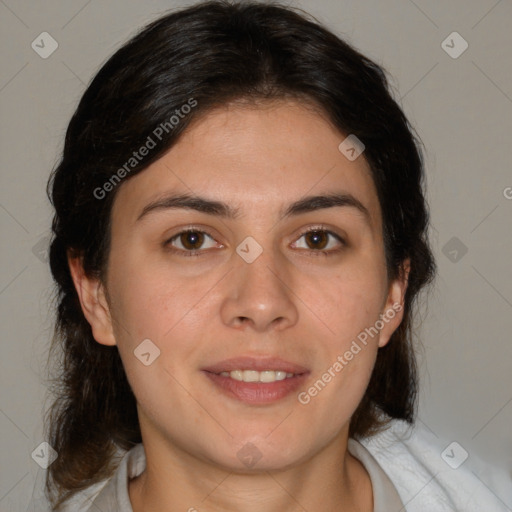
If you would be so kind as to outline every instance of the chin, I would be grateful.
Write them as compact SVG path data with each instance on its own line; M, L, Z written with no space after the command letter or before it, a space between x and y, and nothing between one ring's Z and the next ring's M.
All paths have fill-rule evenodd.
M213 460L230 471L256 473L254 472L284 470L297 464L311 456L311 448L308 443L291 435L290 430L284 429L278 434L276 429L271 435L267 434L279 425L279 421L273 423L272 429L265 429L265 434L255 435L253 428L251 435L243 435L239 430L236 436L225 440L224 451L218 452L223 443L217 443L212 447L215 453L211 454Z

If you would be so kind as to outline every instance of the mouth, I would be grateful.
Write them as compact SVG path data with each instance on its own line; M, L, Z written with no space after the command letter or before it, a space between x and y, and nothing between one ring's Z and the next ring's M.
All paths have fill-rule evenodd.
M262 358L242 357L223 361L202 370L212 384L226 397L254 405L271 403L284 398L297 390L302 385L310 372L307 368L278 358Z
M294 373L272 370L267 370L259 371L258 370L242 370L224 371L217 375L248 383L249 382L254 382L269 383L283 380L298 375Z

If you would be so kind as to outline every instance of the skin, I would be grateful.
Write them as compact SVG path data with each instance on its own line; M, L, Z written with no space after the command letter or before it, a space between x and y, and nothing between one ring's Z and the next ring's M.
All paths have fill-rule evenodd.
M249 405L222 395L199 369L237 355L277 356L310 369L305 391L348 349L357 335L397 304L403 305L408 269L401 280L387 282L380 205L364 154L350 162L337 148L345 137L319 113L289 99L251 106L232 104L215 110L193 123L172 149L145 170L125 181L118 190L112 212L112 241L105 284L83 274L79 259L68 259L82 307L98 344L117 345L136 399L147 463L146 471L130 482L129 491L134 511L189 510L264 512L318 510L361 511L373 511L372 485L364 466L347 451L349 422L367 387L379 347L383 347L402 320L402 310L306 405L299 403L296 392L269 405ZM188 209L157 209L137 220L145 206L168 192L181 192L226 202L240 211L238 219L228 219ZM334 192L350 192L369 210L369 223L355 207L329 207L282 219L280 212L289 204L306 196ZM164 243L188 226L210 234L195 245L201 256L184 256L187 237ZM138 345L148 337L160 350L160 356L147 367L133 355ZM248 264L235 250L248 235L254 238L264 250L256 260ZM250 469L236 455L248 441L256 446L263 457ZM317 242L303 232L320 224L345 240L344 246L328 233ZM319 254L318 244L331 255Z

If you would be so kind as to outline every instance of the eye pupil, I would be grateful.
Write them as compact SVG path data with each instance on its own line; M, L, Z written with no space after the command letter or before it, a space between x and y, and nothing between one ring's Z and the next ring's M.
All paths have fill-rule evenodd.
M312 231L307 234L307 240L312 240L313 242L313 248L319 249L318 248L322 249L326 246L327 240L327 235L325 231ZM324 242L319 244L318 243L318 242Z
M195 231L190 231L181 234L180 239L181 237L181 242L185 248L193 250L198 248L197 246L201 247L203 240L204 236L201 232Z

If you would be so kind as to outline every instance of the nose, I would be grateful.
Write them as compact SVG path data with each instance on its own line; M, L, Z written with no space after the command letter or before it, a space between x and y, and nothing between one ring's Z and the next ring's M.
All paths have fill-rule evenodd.
M298 310L296 306L297 297L294 293L292 279L289 271L286 271L284 261L280 266L270 250L265 250L253 263L248 263L237 255L234 263L235 267L230 274L226 294L221 306L221 318L225 325L239 329L243 329L249 326L255 331L262 332L272 329L283 329L295 325L298 319Z

